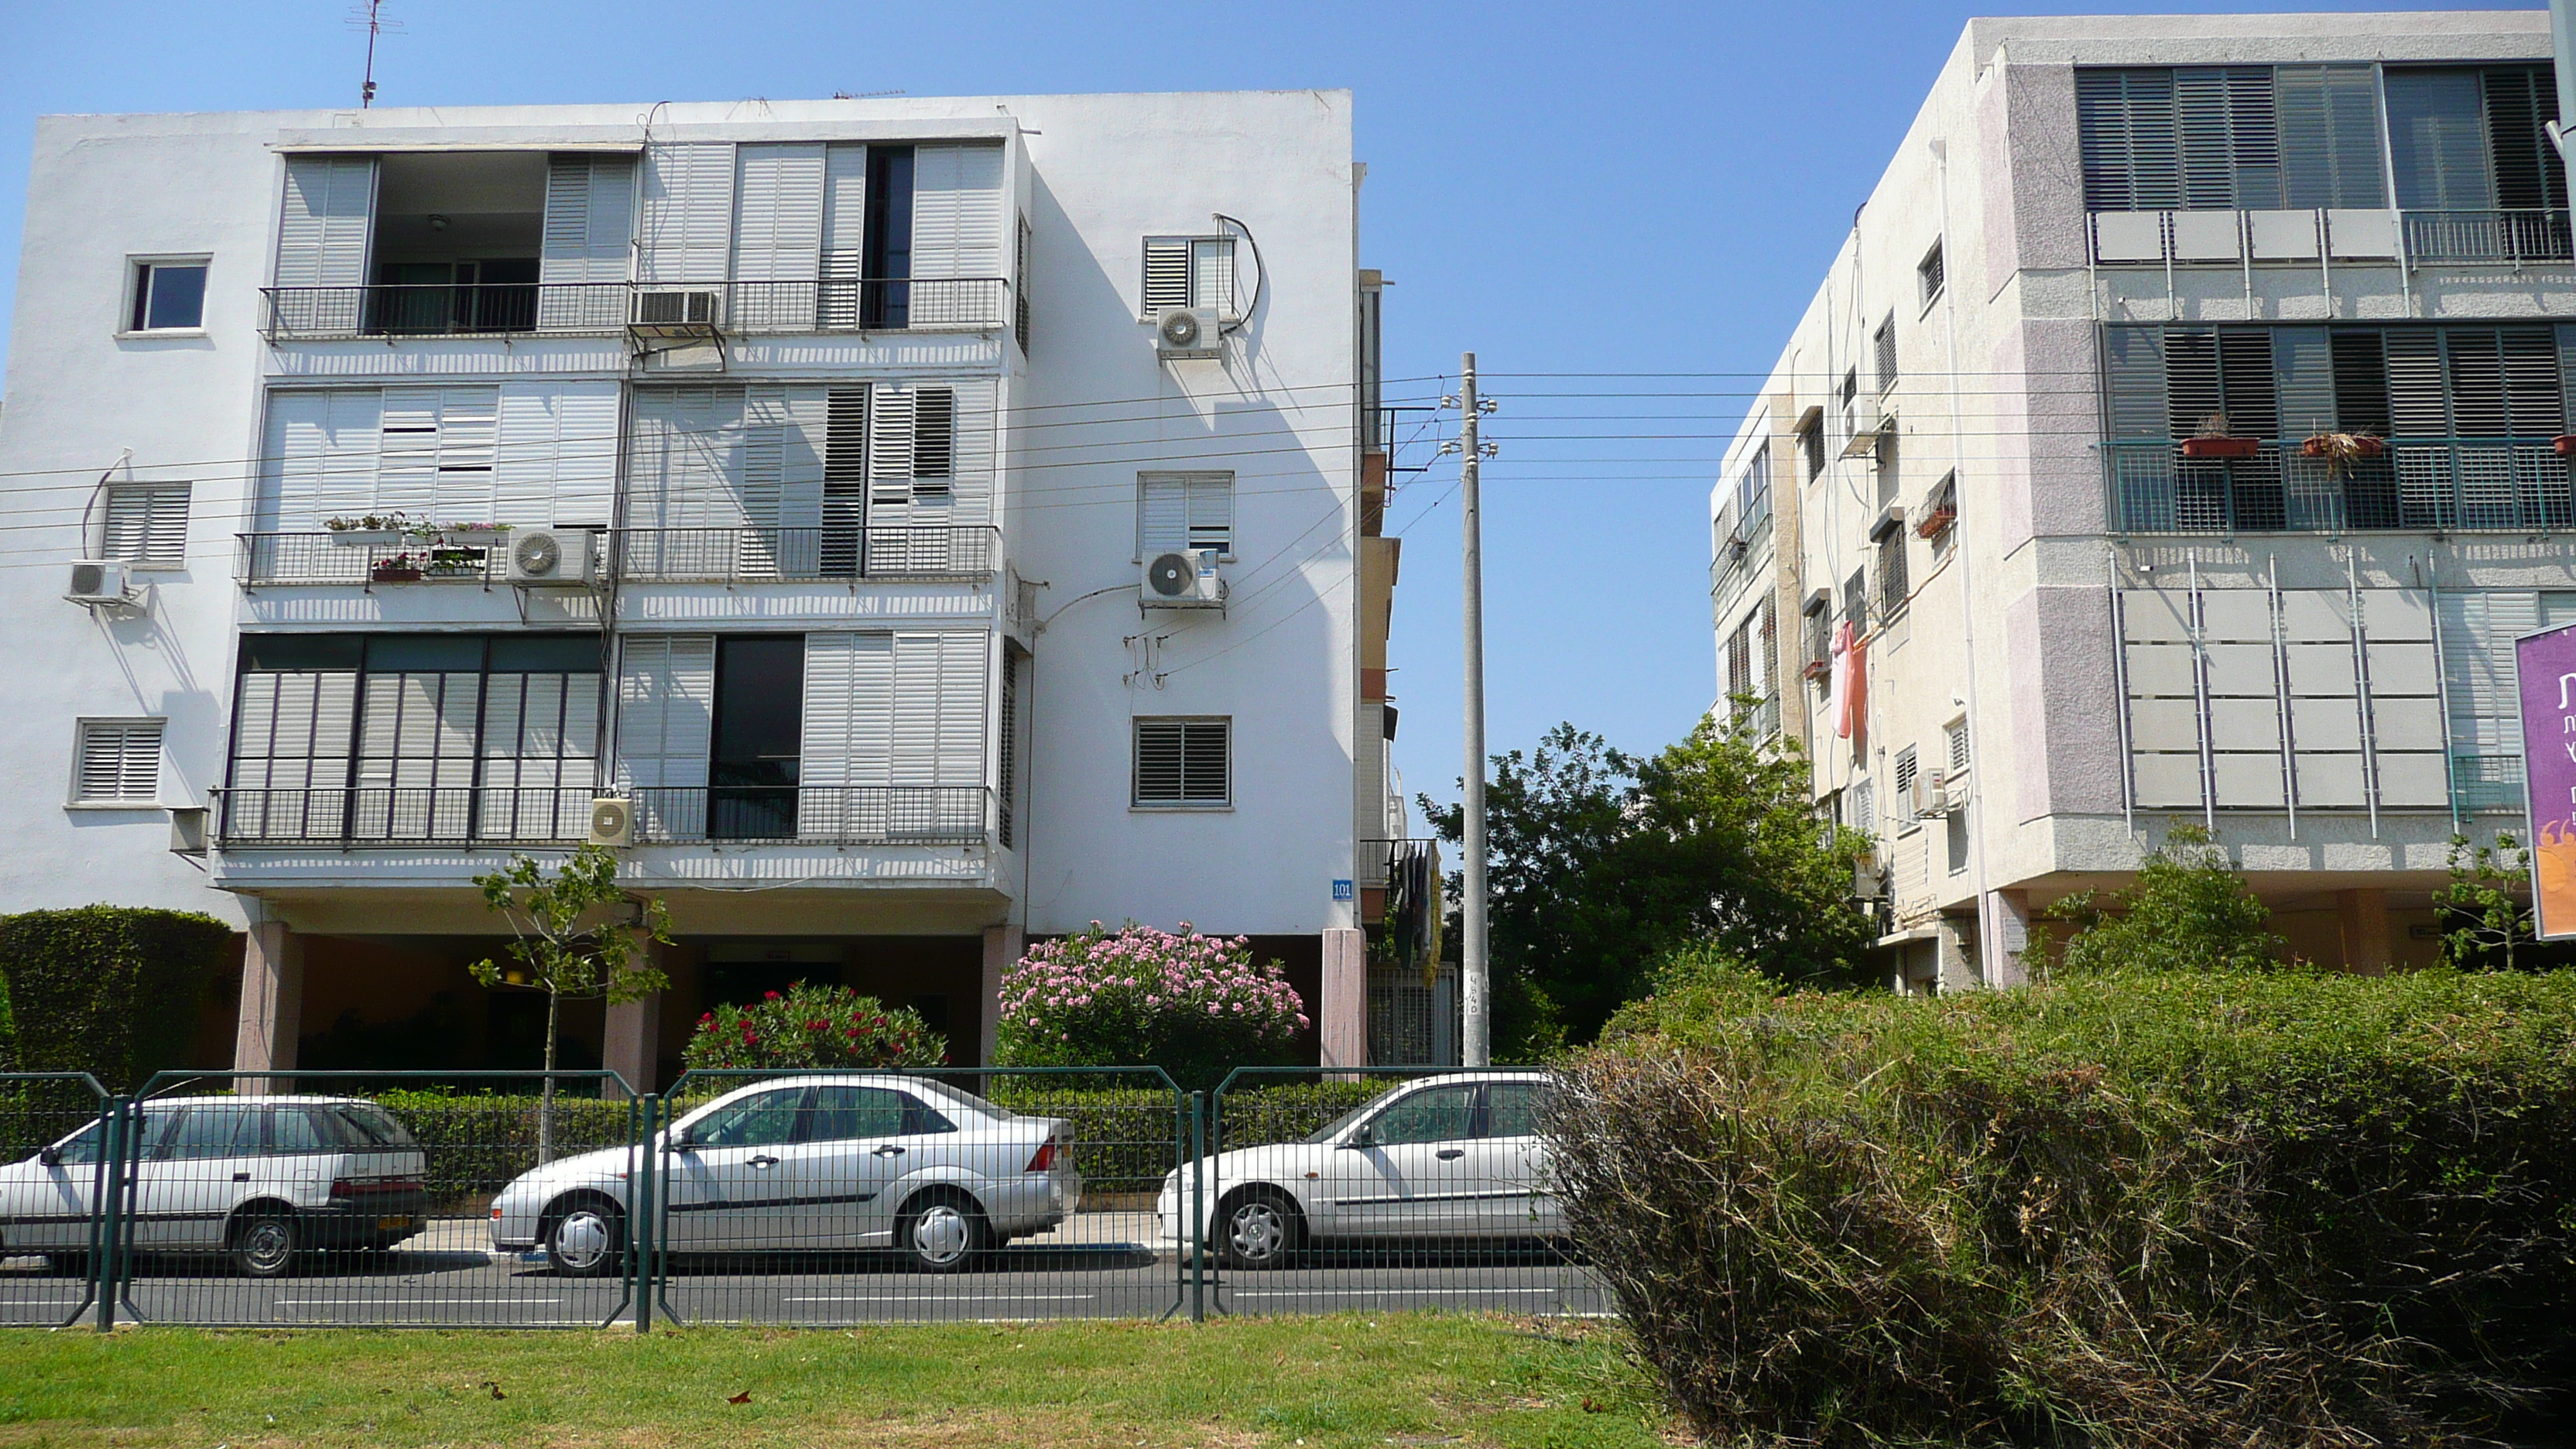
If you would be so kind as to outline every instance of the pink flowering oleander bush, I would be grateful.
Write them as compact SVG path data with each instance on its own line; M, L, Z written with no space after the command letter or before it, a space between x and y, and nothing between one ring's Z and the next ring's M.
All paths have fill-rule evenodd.
M946 1062L947 1043L913 1009L890 1009L877 1000L838 986L797 982L786 993L769 992L758 1002L722 1005L703 1015L684 1049L684 1062L690 1069L816 1069L938 1066Z
M1303 1002L1276 962L1254 963L1247 938L1202 936L1183 921L1180 935L1132 924L1112 932L1095 922L1088 931L1033 946L1002 984L997 1040L998 1064L1014 1066L1160 1066L1186 1089L1212 1088L1233 1066L1279 1064L1308 1024Z

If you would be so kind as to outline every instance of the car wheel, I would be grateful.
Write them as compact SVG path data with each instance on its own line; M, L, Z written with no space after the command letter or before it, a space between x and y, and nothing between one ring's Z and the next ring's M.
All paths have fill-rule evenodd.
M990 1245L990 1228L981 1210L971 1198L961 1193L946 1193L916 1200L898 1222L894 1239L917 1271L942 1274L960 1272L970 1266Z
M1302 1232L1302 1219L1292 1201L1274 1189L1256 1189L1236 1196L1224 1209L1219 1219L1219 1253L1224 1266L1241 1269L1264 1270L1286 1267L1294 1258Z
M608 1274L622 1264L623 1214L614 1204L598 1199L580 1199L549 1214L543 1238L549 1261L556 1272L571 1277L596 1277Z
M231 1235L231 1255L236 1269L245 1276L257 1278L279 1278L290 1271L301 1246L299 1229L293 1218L278 1212L261 1212L238 1220Z

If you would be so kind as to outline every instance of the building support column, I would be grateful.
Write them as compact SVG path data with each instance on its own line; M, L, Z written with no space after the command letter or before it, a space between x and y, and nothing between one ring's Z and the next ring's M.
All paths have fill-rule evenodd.
M2377 976L2386 974L2394 962L2386 891L2380 889L2362 888L2338 891L2337 900L2344 970L2357 974Z
M1975 918L1963 916L1944 916L1937 919L1933 942L1936 992L1943 995L1973 989L1980 985L1980 941Z
M304 982L302 942L285 922L270 917L248 927L238 1008L234 1068L235 1072L285 1071L296 1067ZM254 1095L293 1090L289 1080L258 1077L236 1078L235 1090Z
M660 1020L663 992L656 991L634 1001L610 1004L605 1008L601 1065L614 1072L638 1094L650 1094L658 1089ZM616 1092L616 1083L611 1082L608 1090Z
M1363 928L1333 928L1322 932L1321 998L1316 1015L1321 1066L1351 1068L1368 1066L1366 1010L1366 937Z
M2026 985L2028 973L2025 955L2029 947L2028 901L2018 892L1995 890L1985 892L1981 898L1979 944L1982 952L1981 973L1985 986L1999 988Z
M977 1066L996 1065L999 1006L1004 977L1017 967L1026 950L1024 924L1005 924L984 928L978 1013L979 1033Z

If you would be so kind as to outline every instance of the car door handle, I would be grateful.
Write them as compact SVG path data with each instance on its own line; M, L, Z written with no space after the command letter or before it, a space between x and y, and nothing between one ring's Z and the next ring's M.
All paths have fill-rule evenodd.
M879 1157L890 1157L904 1155L907 1150L902 1146L886 1145L873 1149L871 1155Z
M232 1173L232 1181L237 1182L247 1182L251 1180L251 1174L247 1171Z
M776 1157L763 1154L748 1159L748 1165L755 1168L765 1168L772 1167L778 1164L780 1160Z
M1452 1148L1439 1150L1435 1155L1440 1160L1447 1161L1462 1158L1465 1154L1463 1149Z

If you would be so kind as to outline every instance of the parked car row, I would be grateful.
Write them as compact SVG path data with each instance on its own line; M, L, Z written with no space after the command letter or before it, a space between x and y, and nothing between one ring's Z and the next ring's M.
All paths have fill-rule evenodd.
M681 1116L651 1144L664 1245L674 1253L821 1253L893 1249L924 1273L957 1273L1010 1241L1058 1227L1082 1200L1073 1129L1064 1119L1023 1115L937 1081L891 1075L770 1078L729 1092ZM1546 1079L1540 1072L1455 1073L1403 1084L1302 1140L1225 1152L1165 1178L1155 1207L1162 1236L1180 1243L1194 1213L1226 1264L1253 1270L1287 1266L1310 1246L1407 1240L1480 1242L1558 1238L1564 1230L1535 1123ZM139 1251L222 1253L245 1275L277 1276L308 1250L392 1247L421 1230L430 1206L425 1153L395 1118L362 1098L296 1097L160 1099L143 1105L134 1208ZM543 1251L556 1272L579 1277L616 1273L624 1263L637 1153L621 1145L562 1159L515 1178L490 1202L490 1242L499 1251ZM95 1124L0 1172L0 1256L39 1253L68 1265L85 1255L98 1173Z

